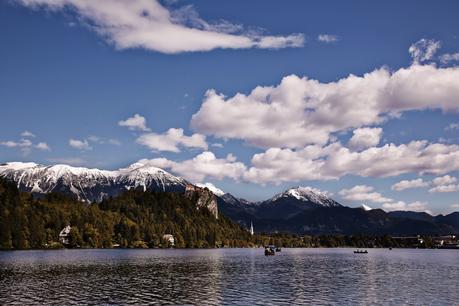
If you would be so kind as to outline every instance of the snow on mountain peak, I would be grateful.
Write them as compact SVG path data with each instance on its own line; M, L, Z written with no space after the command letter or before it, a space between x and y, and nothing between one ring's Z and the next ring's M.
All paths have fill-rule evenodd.
M330 198L331 194L325 191L322 191L316 188L305 186L307 187L303 187L299 186L295 187L289 189L284 192L277 195L272 198L271 201L275 201L281 198L293 197L300 201L308 202L312 202L319 205L328 207L331 206L335 206L340 205Z
M365 210L365 211L369 211L373 209L365 204L361 204L361 208Z
M218 196L222 196L226 193L225 192L218 188L216 186L209 182L205 183L199 183L195 185L202 188L207 188L213 193Z
M15 170L20 170L34 167L39 166L38 164L31 162L7 162L9 163L1 164L0 165L0 173L2 170L6 170L10 169Z

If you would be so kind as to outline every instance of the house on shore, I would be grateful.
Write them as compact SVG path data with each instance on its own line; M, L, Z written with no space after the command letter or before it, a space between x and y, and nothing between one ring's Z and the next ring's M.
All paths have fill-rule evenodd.
M72 226L68 225L60 231L59 236L59 242L65 246L70 244L69 238L70 236L71 227Z
M175 239L173 235L171 234L165 234L162 236L162 240L167 243L170 247L174 247L175 245Z

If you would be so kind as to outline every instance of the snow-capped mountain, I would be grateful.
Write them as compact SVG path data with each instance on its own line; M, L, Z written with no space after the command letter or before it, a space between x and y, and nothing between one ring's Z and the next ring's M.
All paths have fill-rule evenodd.
M315 208L324 207L341 207L342 205L332 199L325 193L317 189L309 187L294 187L274 196L270 199L261 203L256 211L256 216L264 218L289 218L303 211Z
M360 208L366 211L368 211L372 210L372 208L365 204L361 204Z
M342 205L330 198L328 194L319 190L315 188L309 187L293 187L281 193L276 195L272 198L265 202L277 202L283 199L291 199L291 200L295 199L301 202L303 202L309 205L313 205L325 207L330 207L340 206Z
M0 165L0 176L8 180L15 182L20 190L34 193L35 194L43 194L51 192L59 192L73 194L77 199L88 202L99 201L106 197L115 196L127 189L140 187L145 190L166 191L184 191L188 182L161 169L146 164L138 163L133 164L126 168L112 171L74 167L66 165L60 165L46 166L33 163L12 162Z

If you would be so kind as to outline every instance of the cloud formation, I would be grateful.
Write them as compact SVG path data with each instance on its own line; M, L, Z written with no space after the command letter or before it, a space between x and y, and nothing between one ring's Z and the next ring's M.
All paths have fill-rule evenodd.
M167 169L195 183L203 182L207 179L214 179L221 180L225 178L229 178L238 181L246 169L245 165L241 162L237 162L235 156L229 153L225 158L218 158L211 152L206 151L198 155L191 159L179 162L172 161L165 158L159 158L139 161L141 162L149 164L160 168Z
M161 151L180 152L179 146L182 146L188 148L197 148L207 150L208 146L206 142L206 136L199 134L194 134L190 136L184 135L183 129L171 128L165 134L149 133L143 134L137 138L136 142L142 145L146 146L152 150L157 151Z
M445 175L445 176L435 178L432 182L434 186L428 191L431 193L441 193L454 192L459 191L459 186L457 178L449 175Z
M92 150L92 148L89 143L88 140L84 139L84 140L73 139L69 139L69 142L68 142L70 146L76 149L84 151Z
M25 131L21 133L22 138L18 140L16 140L0 141L0 146L3 146L9 148L19 148L21 152L25 155L28 155L33 149L37 149L43 151L51 151L50 147L46 142L42 142L34 143L29 139L37 137L32 133L28 131Z
M435 143L430 143L426 141L413 141L405 144L396 145L391 143L378 147L373 147L357 152L343 146L338 142L323 147L316 145L311 145L299 150L271 148L262 153L256 154L252 157L251 166L243 176L248 181L261 184L286 182L306 180L325 180L338 179L345 175L355 175L363 177L387 177L396 176L407 173L432 174L445 174L449 172L459 170L459 145L451 145Z
M37 136L31 132L27 130L26 130L22 132L21 135L22 137L27 138L34 138Z
M429 182L425 182L422 178L417 178L419 179L409 180L404 180L400 181L395 184L391 186L391 189L396 191L400 191L408 189L419 188L427 187L429 186Z
M459 52L457 53L451 53L453 54L447 53L440 56L440 60L443 64L447 64L451 62L459 61Z
M130 117L125 120L120 120L118 123L119 126L127 127L129 130L136 131L150 131L150 130L146 125L146 118L138 114L136 114L132 117Z
M326 43L330 43L338 41L338 37L337 35L325 34L319 34L317 38L318 41Z
M393 202L393 200L389 198L383 197L379 192L374 192L374 188L370 186L362 185L357 185L352 188L348 189L344 189L338 192L338 193L343 199L356 202L364 202L368 201L376 203L382 203Z
M277 147L284 148L302 148L310 143L323 145L329 142L331 134L372 125L377 125L406 111L431 109L447 112L459 112L459 104L457 98L459 94L459 67L439 68L429 65L413 65L393 72L385 68L377 69L362 76L351 75L336 82L322 83L316 80L291 75L283 78L279 85L275 86L256 87L247 95L239 93L229 98L212 90L208 90L200 109L192 116L191 127L197 132L225 139L240 139L256 147L267 148Z
M349 147L358 150L366 149L378 145L380 141L382 133L382 128L361 128L353 130L353 135L349 141Z
M410 211L425 212L431 214L432 214L430 210L426 209L428 204L427 202L416 201L411 203L407 203L403 201L396 201L398 202L385 203L382 205L383 209L384 209L388 211Z
M425 39L423 38L410 46L409 48L409 52L412 58L414 63L418 64L432 59L438 49L441 47L441 43L432 39Z
M18 0L20 4L34 9L43 7L52 11L72 10L92 29L119 49L140 48L169 54L194 51L207 51L219 48L226 49L266 48L272 49L303 46L305 37L301 34L293 34L285 36L267 36L243 30L242 26L223 21L216 23L209 23L201 19L190 5L177 10L171 11L156 0L132 0L128 1L108 0L101 1L87 0Z

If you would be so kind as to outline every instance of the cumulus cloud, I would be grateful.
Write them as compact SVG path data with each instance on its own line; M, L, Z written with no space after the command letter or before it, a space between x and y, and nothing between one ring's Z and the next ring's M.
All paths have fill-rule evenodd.
M325 34L319 34L317 38L318 41L326 43L330 43L338 41L338 37L337 35Z
M85 140L69 139L69 145L74 148L80 150L84 151L87 150L92 150L92 148L89 144L88 140L84 139Z
M348 189L343 189L337 193L344 199L350 201L358 202L362 202L368 201L376 203L382 203L393 202L393 200L385 197L378 192L374 192L374 188L370 186L362 185L357 185L352 188Z
M5 141L0 141L0 146L3 146L9 148L19 148L21 152L25 155L27 155L32 152L32 149L36 149L44 151L50 151L51 149L47 143L45 142L39 142L34 144L29 138L35 138L36 136L30 132L29 131L25 131L21 133L22 138L16 141L11 140Z
M457 184L457 178L449 175L445 175L445 176L435 178L432 182L434 186L428 191L431 193L441 193L454 192L459 191L459 184Z
M431 214L431 211L427 209L427 207L428 203L426 202L416 201L411 203L407 203L403 201L396 201L398 202L385 203L381 206L386 210L391 211L411 211L426 212L430 214Z
M171 128L167 132L163 134L151 133L147 133L140 136L136 141L140 144L146 146L151 149L157 151L161 151L180 152L179 146L190 148L197 148L207 150L208 146L206 142L206 138L204 135L196 134L189 136L184 135L183 129Z
M404 180L400 181L395 184L391 186L391 189L396 191L400 191L408 189L419 188L427 187L429 186L429 182L425 182L422 178L417 178L419 179L409 180Z
M194 51L208 51L218 48L229 49L264 48L275 48L298 47L303 46L305 37L301 34L293 34L285 36L267 36L248 31L243 31L243 27L224 21L216 23L209 23L201 19L190 5L177 10L170 10L157 1L133 0L129 1L107 0L102 1L84 0L18 0L20 4L34 9L43 7L52 11L59 11L70 10L74 12L97 33L119 49L138 48L172 54L176 53Z
M255 87L248 95L240 93L228 98L214 90L208 90L200 108L192 117L191 126L196 132L224 139L240 139L254 146L265 148L279 147L284 148L301 148L309 144L326 144L333 133L379 124L406 111L432 109L447 112L459 112L459 104L457 98L459 94L459 67L440 68L429 65L414 65L392 72L385 68L377 69L362 76L351 75L336 82L322 83L316 80L291 75L283 78L278 86Z
M432 182L435 186L448 185L452 184L457 182L457 178L449 175L444 175L446 176L438 177L432 180Z
M445 129L446 131L459 130L459 123L452 123L448 125Z
M447 64L454 61L459 61L459 53L455 53L451 54L447 53L440 56L440 61L445 64Z
M146 125L146 118L138 114L136 114L132 117L130 117L125 120L118 121L118 125L121 126L126 127L130 130L146 131L150 131L150 130Z
M35 149L36 148L40 150L46 151L50 151L51 150L47 143L43 142L39 142L39 143L35 145Z
M118 140L113 138L109 139L106 139L95 135L91 135L86 139L89 141L93 143L100 144L102 145L107 144L119 146L121 145L121 142Z
M421 63L429 60L432 59L436 52L441 46L440 42L430 39L421 39L409 47L409 52L412 58L414 63Z
M349 141L349 146L354 149L359 150L364 149L378 145L380 141L382 133L382 128L360 128L353 131L353 135Z
M27 130L26 130L22 132L21 135L22 137L27 138L34 138L37 136L31 132Z
M378 147L372 147L360 152L356 152L344 147L338 142L323 147L316 145L311 145L299 150L272 148L253 156L251 161L252 165L244 176L247 181L264 184L271 182L275 183L306 180L323 180L338 179L345 175L355 175L365 177L387 177L396 176L407 173L432 174L445 174L449 172L459 170L459 145L451 145L435 143L430 143L426 141L413 141L406 144L395 145L391 143Z
M201 182L207 179L215 179L220 180L226 178L237 180L241 177L246 169L245 165L241 162L237 162L235 156L229 153L225 158L218 158L211 152L207 151L198 155L191 159L178 162L172 161L165 158L159 158L139 161L143 163L147 163L160 168L168 169L172 172L185 178L193 182Z

